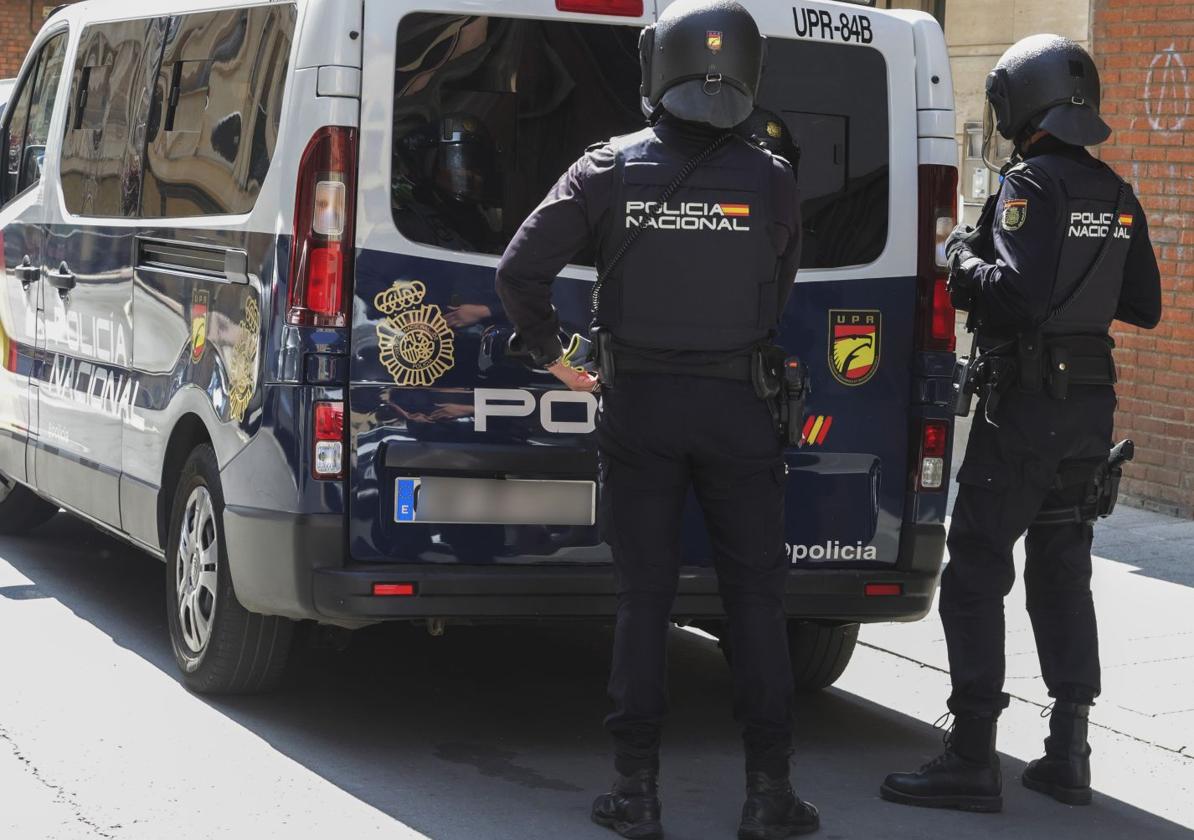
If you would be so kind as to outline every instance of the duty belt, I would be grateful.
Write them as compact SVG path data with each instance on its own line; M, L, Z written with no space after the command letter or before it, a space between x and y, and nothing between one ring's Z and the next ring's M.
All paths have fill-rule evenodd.
M685 362L653 358L615 350L613 355L615 367L619 374L634 373L681 375L733 380L743 382L751 382L751 357L740 355L717 361Z
M1118 380L1111 353L1112 345L1109 339L1095 335L1045 335L1038 339L1026 334L1004 341L984 337L980 344L980 356L987 355L1012 361L1016 370L1015 379L1023 390L1032 391L1040 390L1042 385L1058 398L1064 398L1067 385L1113 385Z

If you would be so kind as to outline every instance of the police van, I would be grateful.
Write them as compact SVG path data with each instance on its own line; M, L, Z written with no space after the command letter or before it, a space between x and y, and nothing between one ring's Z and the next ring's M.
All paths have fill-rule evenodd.
M34 41L1 124L0 225L4 290L0 298L0 531L22 533L65 509L165 561L169 635L186 684L197 691L255 691L277 683L299 620L353 629L384 620L418 621L438 633L446 623L611 618L616 604L609 554L596 529L595 397L567 391L511 348L511 327L494 292L494 268L509 238L563 170L592 142L641 128L637 36L669 0L290 0L239 4L224 0L82 2L53 12ZM793 670L802 686L829 685L849 661L860 622L918 619L930 608L942 558L951 419L948 402L955 322L944 285L943 242L956 218L956 153L950 68L940 25L928 15L834 2L744 0L770 41L760 100L770 134L789 132L798 148L804 224L804 260L780 340L809 367L813 387L801 445L786 453L787 541ZM719 634L723 614L700 514L692 504L675 619ZM567 334L586 332L594 270L587 255L557 280L554 298Z

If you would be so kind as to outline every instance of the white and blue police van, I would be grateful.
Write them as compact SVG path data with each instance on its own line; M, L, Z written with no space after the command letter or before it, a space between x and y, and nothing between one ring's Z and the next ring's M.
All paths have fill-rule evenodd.
M0 274L0 532L23 533L65 509L165 561L170 638L186 684L199 692L259 691L277 683L300 621L353 629L389 619L443 625L447 622L609 620L616 606L610 556L596 529L595 397L566 391L510 349L511 327L493 290L496 261L521 221L588 144L641 128L637 36L669 0L284 0L79 2L50 15L32 45L0 125ZM815 0L744 0L770 41L760 102L799 144L804 260L780 340L806 363L813 381L802 445L787 452L787 542L792 568L787 596L794 674L802 686L828 686L848 662L860 622L918 619L930 608L943 556L954 332L941 247L956 218L956 150L950 68L941 28L929 15ZM718 633L723 614L700 514L691 506L675 620ZM594 269L584 258L558 278L554 297L566 332L586 333Z

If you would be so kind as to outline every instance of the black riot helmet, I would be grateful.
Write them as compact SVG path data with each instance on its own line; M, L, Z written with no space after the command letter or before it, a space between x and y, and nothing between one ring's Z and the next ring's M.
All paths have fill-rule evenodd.
M737 0L677 0L664 11L655 25L645 28L640 38L640 58L642 69L641 93L652 112L662 108L680 119L708 124L720 128L730 128L743 122L752 112L764 63L765 41L750 13Z
M483 122L472 114L450 113L435 122L424 123L401 137L395 145L405 177L417 188L431 191L450 201L482 205L500 203L500 197L494 194L500 187L496 173L495 148Z
M984 121L984 159L994 170L1002 166L993 153L995 132L1019 145L1034 131L1043 130L1069 144L1079 146L1097 145L1108 139L1112 131L1100 117L1100 83L1096 65L1087 51L1070 39L1058 35L1042 34L1023 38L1005 52L986 79L987 106Z
M473 204L491 204L494 200L496 166L494 145L483 122L471 114L454 113L443 116L438 127L439 134L433 165L433 179L435 190L453 200Z

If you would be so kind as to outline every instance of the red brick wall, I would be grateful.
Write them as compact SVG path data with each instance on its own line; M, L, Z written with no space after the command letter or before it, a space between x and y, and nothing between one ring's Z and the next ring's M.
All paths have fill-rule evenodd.
M45 3L33 0L0 0L0 78L11 78L17 74L31 41L43 22L44 9L54 8L58 3Z
M1120 377L1116 437L1133 437L1138 451L1122 489L1136 504L1185 516L1194 516L1194 102L1194 3L1189 0L1093 0L1093 50L1103 78L1103 110L1115 134L1101 149L1101 156L1133 183L1145 209L1162 274L1163 319L1155 330L1147 331L1116 324Z

